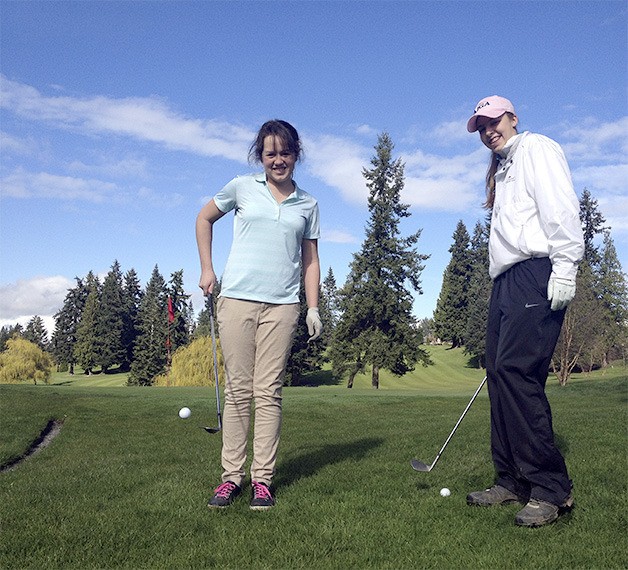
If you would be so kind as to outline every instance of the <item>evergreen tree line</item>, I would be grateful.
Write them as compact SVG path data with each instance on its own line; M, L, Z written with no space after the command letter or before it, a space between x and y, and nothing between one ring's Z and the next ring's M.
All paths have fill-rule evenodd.
M378 388L381 369L401 376L418 366L432 364L423 344L442 341L464 349L476 366L484 367L484 340L491 284L488 274L488 241L490 217L477 222L471 237L461 220L454 231L450 262L444 271L442 287L432 319L417 320L411 312L415 294L422 295L421 274L428 256L417 251L422 230L418 229L408 236L401 235L401 221L410 217L409 206L401 202L404 179L404 164L392 155L394 144L386 133L379 135L370 169L362 169L368 190L368 218L362 247L354 254L345 284L338 288L331 268L321 284L319 308L324 327L322 336L311 344L305 321L307 306L301 293L301 314L287 369L286 384L300 384L305 373L318 370L328 358L334 375L352 387L355 376L370 369L372 387ZM55 316L55 329L49 344L45 340L45 326L37 316L24 329L3 328L0 334L0 351L15 332L51 352L59 368L72 370L76 364L88 373L98 368L105 372L116 366L129 372L129 384L152 385L157 377L167 372L173 352L187 346L197 337L210 335L209 312L206 305L195 322L190 296L183 294L182 271L173 273L166 284L156 265L144 291L133 269L123 275L116 261L102 283L91 272L68 291L62 308ZM576 367L587 369L606 365L617 356L625 357L628 306L626 282L610 233L594 199L585 188L579 207L585 238L585 257L580 266L576 298L570 305L554 359L554 366L563 384Z
M608 365L611 360L625 359L628 340L628 291L626 277L621 267L610 231L596 201L588 190L584 189L580 202L580 218L584 235L585 253L578 270L576 296L568 308L552 364L561 384L565 384L573 370L587 371ZM490 216L483 222L477 222L471 238L462 220L458 222L450 249L451 259L444 272L442 287L432 321L425 324L433 340L451 343L452 347L462 347L477 366L483 367L485 359L485 334L491 288L491 281L488 275L488 238L490 227Z

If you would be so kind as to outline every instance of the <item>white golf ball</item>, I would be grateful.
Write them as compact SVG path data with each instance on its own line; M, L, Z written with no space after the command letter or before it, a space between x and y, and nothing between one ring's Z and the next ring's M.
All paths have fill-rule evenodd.
M179 417L183 419L185 419L189 418L191 414L191 410L187 407L184 407L179 410Z
M447 497L451 495L451 491L447 488L442 488L440 491L440 495L444 497Z

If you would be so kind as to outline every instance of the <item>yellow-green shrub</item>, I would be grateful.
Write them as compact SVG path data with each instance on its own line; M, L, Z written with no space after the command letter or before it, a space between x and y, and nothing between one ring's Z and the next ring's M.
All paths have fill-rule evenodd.
M214 378L213 357L211 337L203 336L194 340L187 346L179 348L173 355L170 370L166 373L155 378L155 385L160 386L214 386ZM224 385L224 366L219 342L218 340L217 353L219 376L219 383Z
M0 383L13 384L29 382L38 383L48 383L51 376L54 364L52 357L33 343L20 337L16 337L6 341L7 349L0 354Z

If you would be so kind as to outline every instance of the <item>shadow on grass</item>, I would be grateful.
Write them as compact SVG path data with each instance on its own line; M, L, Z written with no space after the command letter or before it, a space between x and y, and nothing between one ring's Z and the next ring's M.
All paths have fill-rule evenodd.
M334 378L330 370L320 370L318 371L305 374L301 377L298 383L292 384L292 387L306 387L329 386L336 386L341 384L341 380Z
M275 483L279 487L286 487L305 477L309 477L313 475L325 466L341 462L349 459L354 460L362 459L368 452L382 444L384 440L379 438L367 438L352 442L324 445L317 449L283 461L278 468L278 476Z

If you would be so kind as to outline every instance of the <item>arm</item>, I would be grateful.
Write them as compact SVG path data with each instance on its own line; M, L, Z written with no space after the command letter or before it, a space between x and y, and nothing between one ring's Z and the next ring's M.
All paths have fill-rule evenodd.
M319 337L322 331L322 323L320 319L318 308L319 296L320 274L320 266L318 253L317 240L313 239L304 239L302 243L302 262L304 281L305 295L308 308L306 322L310 336L309 341L314 340Z
M302 263L304 279L306 300L308 308L318 308L319 296L320 272L319 258L318 253L317 240L304 239L302 243Z
M196 237L201 266L201 275L199 285L205 295L211 294L217 282L213 267L212 256L213 224L226 214L217 208L213 198L202 208L197 217L196 222Z
M544 137L538 137L529 150L534 180L533 186L541 225L548 239L549 256L552 262L553 273L557 278L575 280L578 263L583 256L584 248L581 222L579 218L579 202L574 190L568 165L563 152L558 144Z

